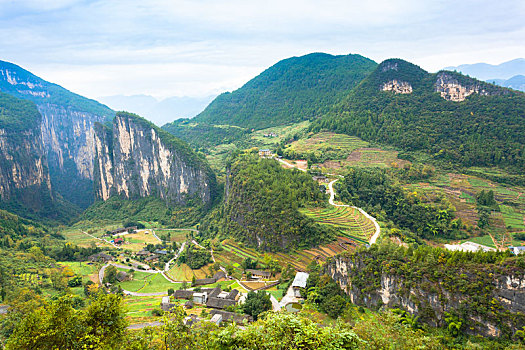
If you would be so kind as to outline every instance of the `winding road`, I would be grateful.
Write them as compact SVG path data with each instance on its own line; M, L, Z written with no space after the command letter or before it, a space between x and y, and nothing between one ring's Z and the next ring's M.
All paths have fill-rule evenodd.
M336 204L334 201L335 196L335 192L333 188L333 184L339 179L336 179L331 181L328 185L330 193L330 195L329 204L330 204L337 207L349 207L354 208L358 210L366 217L373 222L373 223L375 227L375 232L370 239L369 243L370 245L375 244L380 234L380 227L375 218L370 215L360 208L359 207L342 204Z

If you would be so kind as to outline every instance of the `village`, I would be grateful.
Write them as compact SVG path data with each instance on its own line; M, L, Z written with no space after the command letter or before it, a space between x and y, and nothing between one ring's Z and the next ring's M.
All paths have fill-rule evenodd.
M286 310L292 312L299 311L304 300L301 291L306 288L308 273L290 268L286 271L287 276L279 272L256 268L265 264L258 264L256 259L246 258L244 264L236 264L237 269L228 264L220 265L215 256L223 261L220 248L215 251L202 245L193 237L194 231L187 232L183 240L168 242L164 236L159 237L153 229L140 229L135 226L118 228L105 232L101 240L116 249L99 252L88 257L88 264L98 267L98 282L111 292L123 294L135 314L140 315L131 326L155 324L155 318L164 313L169 313L179 306L186 312L185 322L192 324L199 321L206 320L219 324L233 322L239 325L254 321L254 317L242 312L242 307L251 292L267 291L272 311ZM200 273L203 267L185 275L178 272L188 268L178 259L188 251L209 252L210 261L206 261L206 266L212 266L203 277ZM137 310L134 301L143 301L145 298L149 301L142 310ZM180 238L180 234L172 234L172 238ZM203 278L194 278L199 275Z

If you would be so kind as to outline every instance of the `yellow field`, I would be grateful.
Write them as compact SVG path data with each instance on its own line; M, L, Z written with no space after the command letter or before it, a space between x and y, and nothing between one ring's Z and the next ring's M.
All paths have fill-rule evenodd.
M135 252L139 251L146 247L147 244L159 244L160 242L151 232L151 230L139 230L138 232L133 234L129 234L122 236L126 242L121 246L125 249Z
M196 270L192 270L188 265L184 264L177 266L177 264L173 264L167 274L171 278L176 281L191 281L194 275L196 279L206 278L207 275L213 275L210 268L211 264L203 267L203 268Z

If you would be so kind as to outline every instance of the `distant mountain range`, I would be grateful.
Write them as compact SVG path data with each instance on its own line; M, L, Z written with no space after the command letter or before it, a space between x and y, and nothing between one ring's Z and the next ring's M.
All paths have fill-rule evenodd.
M446 70L457 71L467 75L499 85L517 90L525 91L525 58L518 58L513 60L502 63L498 65L493 65L485 63L465 64L454 67L454 66L443 68Z
M172 97L161 100L160 101L153 97L148 95L136 95L130 96L116 95L97 98L98 100L106 104L115 110L122 110L138 114L148 119L157 125L161 126L169 122L182 118L190 118L195 116L205 109L208 104L213 100L215 96L200 97Z

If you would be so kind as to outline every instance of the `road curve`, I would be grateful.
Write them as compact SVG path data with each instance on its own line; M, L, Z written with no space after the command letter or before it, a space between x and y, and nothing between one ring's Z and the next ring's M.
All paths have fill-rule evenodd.
M333 188L333 184L339 179L336 179L331 181L328 185L330 193L330 195L329 204L330 204L337 207L349 207L354 208L358 210L366 217L372 221L375 227L375 232L370 239L369 243L370 245L375 244L380 234L380 227L375 218L370 215L362 209L358 207L342 204L335 204L334 201L335 196L335 192Z

